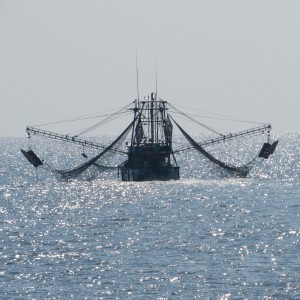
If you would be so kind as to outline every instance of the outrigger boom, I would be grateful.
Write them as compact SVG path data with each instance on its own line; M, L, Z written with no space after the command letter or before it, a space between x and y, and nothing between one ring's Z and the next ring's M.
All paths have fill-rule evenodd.
M29 126L25 129L29 137L32 135L37 135L44 136L49 138L68 142L96 149L102 149L105 150L106 146L97 143L82 139L78 138L77 136L65 135ZM209 139L205 141L199 143L200 146L206 146L223 142L232 139L243 136L250 135L254 135L260 133L270 132L271 128L271 124L267 124L261 126L235 133L231 133L226 135L222 135L219 137L213 139ZM177 153L195 148L193 147L185 147L185 148L174 150L173 153ZM125 154L126 152L121 150L115 149L110 150L116 152Z
M265 125L260 126L250 129L235 133L230 133L226 135L222 135L219 137L213 139L209 139L205 141L198 143L201 147L224 142L228 140L234 139L240 137L250 135L254 135L259 133L263 133L267 132L269 135L271 128L271 124L267 124ZM174 153L176 153L192 149L193 147L187 147L185 148L179 149L174 151Z
M81 139L76 136L65 135L49 131L43 130L41 129L28 126L26 129L26 131L29 137L32 135L38 135L47 137L53 139L59 140L76 144L83 146L85 146L96 149L100 149L104 150L108 146L104 146L100 144L93 142L87 140ZM120 150L116 149L112 149L109 151L114 151L116 152L125 154L127 152Z

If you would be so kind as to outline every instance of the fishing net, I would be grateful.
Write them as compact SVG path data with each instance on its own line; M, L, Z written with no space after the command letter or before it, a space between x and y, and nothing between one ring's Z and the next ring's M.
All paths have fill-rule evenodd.
M111 158L115 156L118 152L116 151L124 141L133 126L134 120L121 134L117 139L112 142L109 146L97 155L91 159L80 165L74 168L66 170L61 170L55 169L53 171L61 175L65 179L69 179L78 177L80 175L86 178L94 178L98 175L104 171L105 171L117 168L109 165Z

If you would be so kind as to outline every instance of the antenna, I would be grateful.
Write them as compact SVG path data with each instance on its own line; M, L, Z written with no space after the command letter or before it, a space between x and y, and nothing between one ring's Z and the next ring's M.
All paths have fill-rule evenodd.
M137 90L138 102L139 104L139 83L138 68L138 64L137 55L137 51L136 54L136 71L137 79L136 77L137 81Z
M156 83L156 87L155 100L157 100L157 70L156 59L155 61L155 71Z

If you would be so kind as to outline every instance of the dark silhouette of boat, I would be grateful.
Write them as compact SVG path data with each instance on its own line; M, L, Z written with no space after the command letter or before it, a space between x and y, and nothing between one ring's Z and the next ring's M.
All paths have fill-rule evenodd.
M259 157L266 159L273 153L277 145L278 141L271 143L270 138L271 124L263 124L257 127L235 133L221 134L212 129L217 136L197 143L175 120L174 117L170 112L170 108L174 112L191 119L192 118L179 110L168 102L161 99L157 99L157 93L153 93L143 101L136 100L132 103L108 117L108 119L113 119L112 117L129 110L133 112L133 120L125 129L111 144L107 146L81 138L80 135L66 135L44 130L37 127L30 126L26 128L29 138L37 135L83 146L98 149L100 153L89 159L83 152L83 155L86 159L83 163L73 168L65 170L58 169L51 167L38 157L32 149L28 150L21 150L24 155L35 168L42 167L48 169L66 179L76 178L85 173L101 174L105 170L117 170L119 175L123 181L175 180L180 179L180 168L177 163L176 156L179 152L194 150L198 151L201 155L231 175L242 177L246 177L252 169L255 160ZM260 134L267 135L267 139L257 156L245 164L239 165L227 163L212 155L205 147L215 144L224 144L242 137L254 136ZM173 149L173 126L176 126L188 142L189 146L177 149ZM108 158L116 154L122 154L127 158L116 166L110 166ZM126 137L130 134L130 142L126 143L126 151L121 149ZM196 122L202 126L209 128L202 123ZM90 129L96 128L94 124ZM85 129L83 133L88 132Z

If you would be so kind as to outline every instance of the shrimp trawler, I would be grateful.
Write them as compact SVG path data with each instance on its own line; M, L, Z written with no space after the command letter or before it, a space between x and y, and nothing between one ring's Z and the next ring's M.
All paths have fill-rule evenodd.
M85 160L74 167L62 169L49 164L30 148L26 150L21 149L22 153L35 168L43 168L50 171L64 179L81 178L89 179L94 178L106 172L116 171L122 181L180 180L180 168L175 157L182 153L194 150L200 154L202 158L216 166L228 175L243 177L248 176L258 158L267 159L275 151L278 141L270 142L271 124L261 124L256 127L234 133L221 133L198 121L175 107L168 102L157 98L157 93L152 93L150 97L145 97L143 101L137 100L111 114L84 130L75 134L63 134L43 129L39 126L28 126L26 130L29 138L39 136L75 145L84 149L90 148L98 152L90 158L83 152L81 156ZM238 155L231 150L215 152L210 150L213 145L223 147L232 142L236 142L243 138L255 137L259 135L264 135L267 139L250 160L242 163L235 163L227 160L227 154L233 153L234 159ZM86 133L129 112L133 115L133 119L121 134L114 140L107 145L81 137ZM209 138L202 139L198 141L185 131L175 120L173 115L184 117L195 122L203 128L210 130ZM173 131L175 127L187 143L174 143ZM125 141L129 136L129 141Z
M172 148L172 125L170 117L167 113L167 102L162 100L157 101L154 96L157 94L151 93L151 100L139 102L137 107L134 108L134 121L131 142L127 150L128 159L122 163L119 167L123 181L163 180L178 179L180 178L178 166Z

